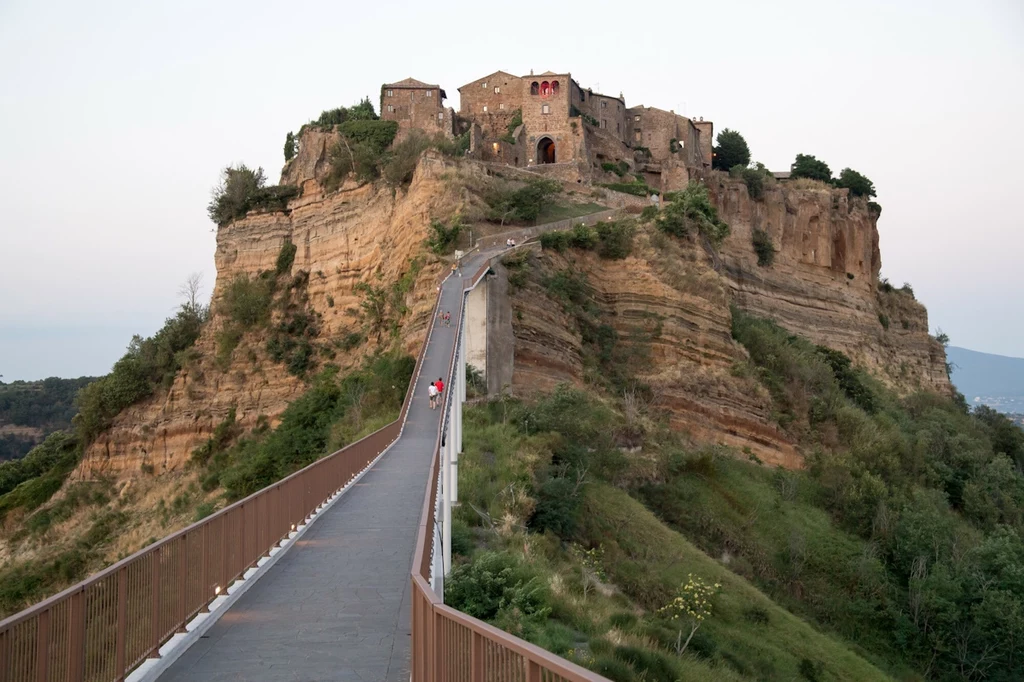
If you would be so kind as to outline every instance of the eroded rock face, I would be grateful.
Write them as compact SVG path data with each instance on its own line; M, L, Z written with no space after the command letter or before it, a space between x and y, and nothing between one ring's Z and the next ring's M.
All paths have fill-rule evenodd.
M328 343L364 329L357 283L388 286L409 271L411 261L419 256L422 265L405 302L408 312L402 319L399 337L405 350L416 355L426 330L441 267L433 257L424 257L423 244L431 218L450 215L462 199L450 176L463 172L438 155L425 154L407 191L369 185L352 186L325 196L314 177L300 178L305 188L303 195L290 203L288 212L252 214L218 230L216 255L217 280L213 296L213 316L195 346L192 360L184 365L170 389L121 412L110 429L89 447L76 475L86 477L104 472L131 476L145 463L159 472L183 468L193 449L203 443L234 406L239 426L249 430L263 414L273 424L289 403L306 390L306 383L269 358L265 350L267 331L246 332L226 368L216 366L217 336L228 322L218 309L225 287L239 275L253 277L266 270L273 270L282 246L288 239L298 247L291 273L308 272L308 306L321 316L319 341ZM371 334L367 342L348 352L339 351L332 361L346 370L389 339L377 339Z
M538 271L529 273L524 286L513 292L513 327L516 339L513 390L521 394L549 390L562 381L585 386L584 345L577 319L546 291L543 281L560 271L582 273L593 290L593 299L600 311L600 322L611 325L636 378L651 387L655 406L668 410L672 427L689 433L695 440L746 448L767 463L797 468L802 460L788 438L771 423L768 395L754 380L733 375L734 364L745 359L745 351L731 339L731 318L725 281L711 269L694 247L665 238L652 245L650 233L638 234L633 256L622 260L602 260L592 253L575 251L560 255L544 252L525 266Z
M902 394L923 389L948 394L953 390L945 370L945 355L942 346L928 335L927 310L905 293L880 294L877 280L881 265L876 217L863 198L849 197L846 189L792 189L783 184L768 188L760 201L751 200L743 183L715 173L706 181L721 218L730 225L731 233L721 248L721 272L727 278L735 305L753 314L772 319L788 330L845 353ZM752 244L752 233L756 228L767 232L776 250L773 265L760 268Z
M731 234L713 258L693 242L666 237L649 227L639 231L631 258L604 261L590 252L538 253L525 266L532 269L521 288L513 293L515 348L514 389L520 393L549 389L563 380L583 386L588 380L583 339L576 318L543 283L559 272L585 274L603 322L613 326L620 343L645 345L650 359L632 370L636 377L653 388L655 402L668 411L673 426L700 440L748 449L766 463L798 468L803 460L794 443L773 423L769 397L761 385L741 371L747 352L731 338L731 305L772 320L794 333L842 351L900 393L927 390L950 394L943 347L928 335L927 311L907 293L879 291L880 258L876 217L863 200L848 197L846 190L770 187L760 201L751 201L744 184L714 173L707 181L720 216L731 226ZM751 241L754 228L766 231L777 249L771 267L760 267Z

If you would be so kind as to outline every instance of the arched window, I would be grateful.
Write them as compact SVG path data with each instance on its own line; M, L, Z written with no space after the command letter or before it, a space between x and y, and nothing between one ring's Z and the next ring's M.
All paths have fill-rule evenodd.
M559 91L559 82L554 80L551 84L551 90L552 94L557 94Z
M538 82L532 82L530 88L530 94L533 95L538 95L539 93L539 86Z
M542 97L550 96L551 92L551 87L549 82L545 81L541 83L540 89L540 93Z

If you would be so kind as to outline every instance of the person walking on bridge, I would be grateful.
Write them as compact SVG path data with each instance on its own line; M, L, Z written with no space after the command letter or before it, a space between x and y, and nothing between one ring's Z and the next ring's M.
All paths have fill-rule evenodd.
M438 377L440 378L434 383L434 385L439 396L443 392L444 388L444 383L442 377Z
M430 409L435 410L437 402L438 390L435 384L432 383L428 385L428 393L429 403Z

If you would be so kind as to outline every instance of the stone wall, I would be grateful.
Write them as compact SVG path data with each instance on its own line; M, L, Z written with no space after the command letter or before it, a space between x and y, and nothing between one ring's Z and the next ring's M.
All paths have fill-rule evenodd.
M710 168L712 164L713 144L713 124L709 121L696 120L692 122L699 132L699 146L701 153L703 166Z

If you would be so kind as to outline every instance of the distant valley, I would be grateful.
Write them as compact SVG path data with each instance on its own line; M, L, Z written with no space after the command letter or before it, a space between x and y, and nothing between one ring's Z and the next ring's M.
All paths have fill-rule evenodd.
M971 405L985 404L1003 413L1016 415L1015 421L1024 425L1024 358L1018 358L985 353L951 346L947 348L947 357L953 368L950 379Z

